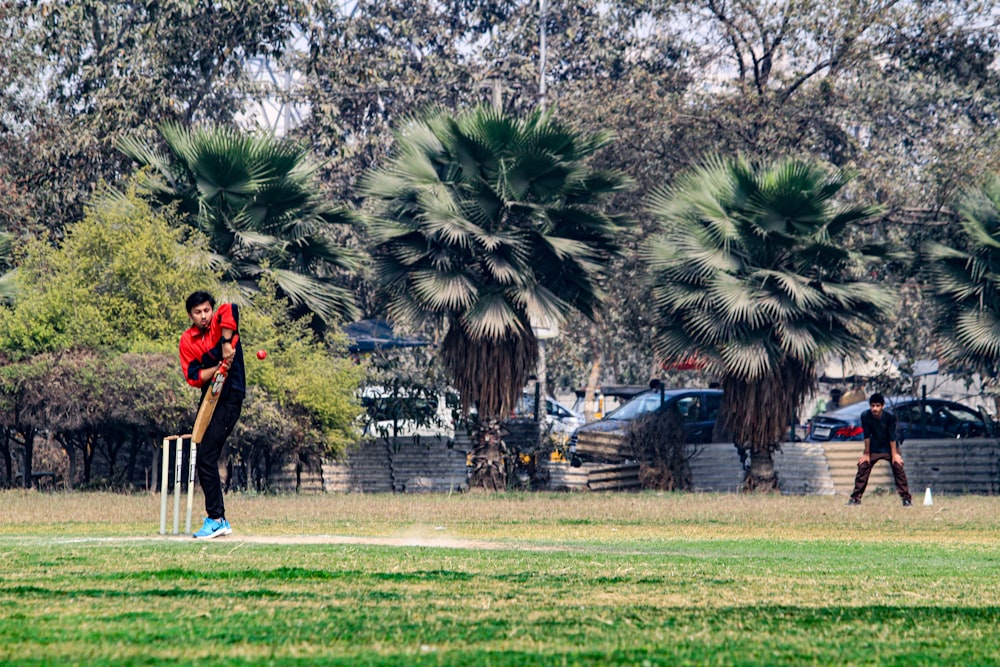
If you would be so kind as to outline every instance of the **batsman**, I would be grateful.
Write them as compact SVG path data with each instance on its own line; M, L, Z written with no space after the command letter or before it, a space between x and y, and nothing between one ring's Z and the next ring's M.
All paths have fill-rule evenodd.
M224 443L233 430L241 414L246 388L246 378L242 347L239 338L239 308L236 304L223 303L216 310L214 298L208 292L198 291L187 297L186 306L192 326L181 335L179 349L182 371L189 385L202 389L199 414L193 433L193 441L197 446L197 475L205 497L206 515L203 526L192 536L197 539L208 539L231 534L232 528L226 517L219 463ZM214 382L217 387L220 380L223 386L217 396L207 396ZM214 409L209 416L205 406ZM207 426L198 424L207 420Z

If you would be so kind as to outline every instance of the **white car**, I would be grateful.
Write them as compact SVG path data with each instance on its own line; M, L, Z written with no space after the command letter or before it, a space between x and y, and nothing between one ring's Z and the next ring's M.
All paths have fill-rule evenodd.
M361 402L366 411L364 417L363 436L379 438L408 437L434 437L454 438L454 412L447 397L442 393L433 394L411 389L392 389L379 386L368 386L361 390Z
M579 427L585 423L583 416L568 408L547 395L544 399L544 412L538 416L546 422L549 432L553 434L568 436ZM529 418L534 416L535 399L533 394L524 393L515 410L515 417Z

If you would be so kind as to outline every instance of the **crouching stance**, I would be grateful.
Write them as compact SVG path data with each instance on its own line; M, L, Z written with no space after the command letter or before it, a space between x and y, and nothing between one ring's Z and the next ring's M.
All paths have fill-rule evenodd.
M897 422L894 415L884 410L885 405L883 395L874 392L869 400L870 409L863 412L860 418L864 436L864 452L858 460L858 469L853 492L847 504L858 506L865 491L873 465L878 461L886 460L890 462L897 491L901 498L903 506L910 506L912 501L904 468L903 460L899 452L896 438Z

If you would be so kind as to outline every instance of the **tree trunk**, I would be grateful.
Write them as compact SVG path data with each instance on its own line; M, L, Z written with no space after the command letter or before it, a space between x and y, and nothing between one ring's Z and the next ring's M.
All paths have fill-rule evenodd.
M124 469L124 481L127 486L132 486L134 483L136 463L141 446L144 444L144 440L136 430L133 430L129 439L129 447L127 451L127 457Z
M493 491L502 491L506 489L506 469L504 461L506 446L502 438L502 428L499 420L495 418L477 420L472 430L472 440L473 448L471 464L470 483L471 488Z
M742 491L759 492L778 491L778 482L773 461L773 452L778 451L784 438L788 436L790 416L798 411L803 399L815 384L816 373L814 366L804 366L792 360L787 360L776 372L754 380L745 380L729 375L723 376L722 385L724 393L722 412L725 429L731 430L737 448L750 453L750 467L741 486Z
M13 439L9 429L3 428L3 440L2 453L5 466L6 478L6 483L2 486L9 488L13 486L13 460L11 443Z
M83 438L84 479L84 483L87 484L91 483L93 458L96 451L93 441L93 436L87 433Z
M28 489L32 489L33 458L35 430L32 428L26 428L24 435L24 450L23 465L22 469L23 473L23 488Z
M774 466L773 455L774 448L767 445L753 448L750 453L750 467L747 471L740 490L744 492L779 492L778 481Z
M538 339L538 361L536 367L536 380L541 389L540 393L542 397L549 395L548 393L547 372L547 352L545 339Z
M68 461L68 472L66 482L66 488L72 490L73 488L77 469L76 448L71 441L67 442L64 438L58 437L56 439L66 453Z
M106 445L104 454L108 465L108 482L112 484L116 482L117 473L116 470L120 451L123 447L124 441L120 435L117 434L105 439Z
M601 370L603 358L603 353L598 343L599 337L596 326L591 324L590 328L591 340L592 344L591 347L593 358L585 389L583 410L585 421L589 423L595 419L595 413L602 408L596 402L595 395L599 389L600 385Z

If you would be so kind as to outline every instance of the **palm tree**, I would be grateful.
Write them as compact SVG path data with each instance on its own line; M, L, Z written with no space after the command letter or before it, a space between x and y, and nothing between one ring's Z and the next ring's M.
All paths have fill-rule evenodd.
M378 208L371 222L376 276L388 294L390 318L399 321L443 323L448 327L439 353L466 410L476 407L478 418L474 439L472 485L497 489L506 487L499 419L510 414L539 356L532 320L562 322L573 309L592 319L603 294L597 284L611 256L621 250L615 238L628 223L601 210L605 197L631 185L622 173L592 169L587 159L611 140L607 134L582 135L540 112L520 120L489 108L478 108L455 117L442 111L410 123L397 137L396 153L388 165L365 178L362 189Z
M213 127L186 128L176 124L164 124L159 130L170 152L166 155L130 136L118 142L120 150L148 170L144 185L148 194L164 205L176 205L189 223L208 237L211 251L225 278L235 281L246 293L255 292L265 275L275 282L279 291L302 312L312 312L327 324L357 315L351 293L334 282L335 272L355 268L355 256L336 242L336 226L353 224L353 215L344 207L335 207L321 196L317 183L317 166L302 148L268 134L247 134L231 128Z
M743 484L746 490L778 488L772 459L793 417L816 384L818 363L827 353L856 354L865 343L860 325L878 323L892 302L888 289L860 280L862 260L884 254L887 249L875 246L851 252L840 238L848 226L870 217L876 210L862 206L838 206L832 201L851 178L845 172L830 172L815 163L787 160L772 165L752 164L744 159L713 159L679 179L674 187L653 193L648 209L664 225L664 232L646 245L643 252L653 279L656 350L666 360L681 360L697 353L708 371L720 377L724 392L723 427L751 454L751 465Z
M958 204L962 232L959 247L952 247L936 242L926 242L922 249L936 295L936 329L942 357L958 367L978 373L996 388L1000 371L1000 175L992 175L980 185L965 192ZM1000 394L994 398L1000 408Z

